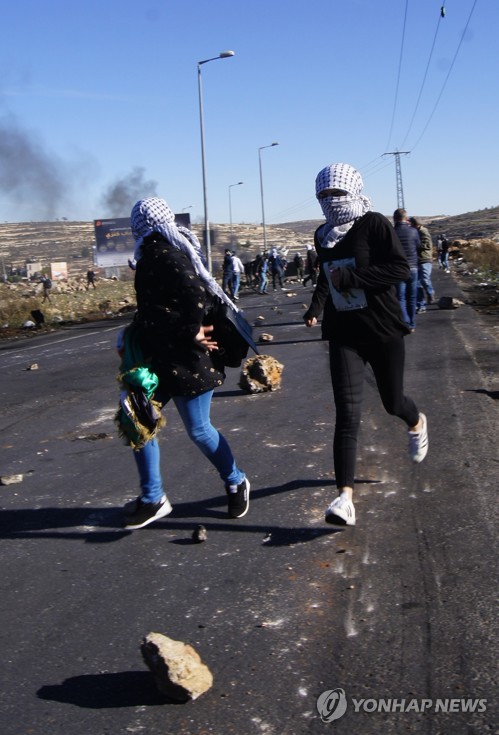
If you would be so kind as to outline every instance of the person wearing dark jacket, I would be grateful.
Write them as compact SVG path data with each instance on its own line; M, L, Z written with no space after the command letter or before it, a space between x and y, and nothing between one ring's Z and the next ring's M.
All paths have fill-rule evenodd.
M419 235L420 241L418 252L418 279L417 296L416 313L426 313L426 306L425 295L428 304L432 304L435 300L435 291L433 287L431 279L433 255L433 247L431 235L427 228L423 226L419 220L415 217L410 217L409 221L412 227L416 229Z
M312 245L307 245L306 264L306 274L303 280L303 286L306 286L309 280L311 281L313 286L315 286L317 281L317 268L318 262L317 255Z
M325 522L341 525L356 525L355 509L352 502L365 367L367 362L371 365L385 411L403 420L408 428L409 455L414 462L421 462L428 451L427 419L403 390L404 362L404 337L411 332L404 320L396 293L396 285L409 277L410 269L400 243L390 222L381 214L373 211L369 199L362 194L363 185L361 175L351 165L339 163L324 168L316 177L316 194L327 221L316 230L314 240L320 264L318 282L309 308L304 316L306 327L314 327L322 313L322 338L329 341L330 370L336 409L336 419L333 449L336 485L339 493L326 510Z
M418 279L418 253L420 246L420 238L417 230L410 225L406 209L401 208L397 208L393 215L395 230L400 241L408 262L410 270L409 276L397 285L397 291L404 318L413 333L416 326L415 322L416 314Z
M216 469L225 485L229 516L235 518L245 515L249 506L250 483L237 465L227 441L212 425L210 419L210 405L214 389L223 384L225 377L221 363L216 359L217 345L210 336L214 327L204 325L206 311L214 295L236 308L207 270L200 255L201 249L195 235L186 228L175 225L174 215L164 200L154 197L138 201L131 212L131 228L136 242L135 257L136 264L135 283L137 311L134 323L138 327L140 345L147 364L160 381L153 397L163 407L170 399L175 404L189 436ZM125 505L125 526L129 529L138 529L170 513L172 508L163 488L160 466L160 453L158 441L154 438L133 452L140 478L141 496Z
M231 250L227 249L225 251L222 268L222 286L223 290L229 297L233 297L233 287L234 267L233 254Z

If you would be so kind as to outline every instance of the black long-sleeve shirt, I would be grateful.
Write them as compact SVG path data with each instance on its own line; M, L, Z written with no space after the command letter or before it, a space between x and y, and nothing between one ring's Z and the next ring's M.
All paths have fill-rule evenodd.
M357 220L341 241L333 248L321 247L330 226L326 223L316 230L314 240L321 267L317 284L310 307L304 316L305 320L315 317L319 318L323 310L322 331L323 338L354 347L375 342L383 342L393 337L406 335L411 331L404 322L395 286L409 277L410 269L399 240L390 222L381 213L369 212ZM350 264L340 266L339 292L348 296L351 289L362 289L365 306L362 308L340 311L334 305L326 272L338 262L348 260Z

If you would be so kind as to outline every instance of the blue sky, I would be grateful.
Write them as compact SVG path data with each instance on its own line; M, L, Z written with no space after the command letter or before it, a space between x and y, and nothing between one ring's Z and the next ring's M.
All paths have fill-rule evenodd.
M165 197L174 211L188 211L196 223L204 219L198 93L197 62L231 49L236 55L201 66L205 133L208 211L210 222L229 222L229 186L233 222L261 222L261 205L258 149L276 141L280 145L261 151L266 222L270 224L322 217L314 195L314 178L322 167L338 160L359 167L375 209L389 215L397 205L395 157L384 153L410 151L400 157L405 206L413 214L423 216L460 213L499 205L499 149L497 139L499 56L498 52L499 0L445 0L445 18L440 17L441 0L336 0L324 1L239 0L45 0L16 0L3 6L0 52L0 222L51 219L87 220L126 215L137 198L153 194Z

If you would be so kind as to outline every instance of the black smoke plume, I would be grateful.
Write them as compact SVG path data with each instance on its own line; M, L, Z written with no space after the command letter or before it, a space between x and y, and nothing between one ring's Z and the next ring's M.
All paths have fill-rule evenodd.
M67 191L66 181L68 177L63 165L58 158L45 150L43 144L37 140L36 136L20 127L13 116L0 117L0 191L6 192L10 196L14 195L20 204L29 204L31 209L40 213L40 219L53 219Z
M103 204L106 217L125 217L129 216L132 208L136 201L142 198L156 196L157 182L144 180L144 176L145 170L140 167L134 167L129 175L117 181L109 187L103 198Z

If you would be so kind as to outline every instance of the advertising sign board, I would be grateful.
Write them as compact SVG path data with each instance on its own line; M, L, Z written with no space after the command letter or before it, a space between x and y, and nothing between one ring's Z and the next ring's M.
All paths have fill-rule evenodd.
M94 261L95 266L106 268L118 266L126 266L129 260L133 259L135 244L130 228L130 217L125 218L103 219L94 221L95 238ZM175 223L190 228L190 216L187 212L175 215Z

